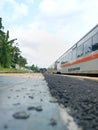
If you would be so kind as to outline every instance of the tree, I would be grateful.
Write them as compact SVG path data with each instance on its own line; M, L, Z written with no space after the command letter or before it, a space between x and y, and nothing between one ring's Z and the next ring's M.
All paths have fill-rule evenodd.
M3 30L4 28L2 24L2 18L0 16L0 35L4 36L3 35L5 34Z
M11 65L14 69L17 63L18 64L21 51L20 50L18 46L17 48L16 44L14 47L13 45L11 56L12 54L12 61Z
M17 47L17 42L14 46L14 42L18 39L15 39L9 40L9 31L6 32L6 33L3 31L4 27L2 25L2 18L0 18L0 65L5 68L8 67L8 68L10 67L14 67L15 69L16 64L19 64L21 66L26 66L24 65L28 63L27 62L26 58L22 57L20 54L21 52L18 46Z
M5 28L2 26L2 18L0 16L0 30L3 29Z
M3 31L4 27L2 25L2 18L0 16L0 37L3 37L5 33ZM2 45L2 40L0 38L0 66L1 64L1 60L2 56L1 58Z
M32 68L30 69L34 71L32 72L38 72L39 70L39 68L33 64L30 68Z
M25 58L20 55L18 60L18 64L22 67L24 67L27 63L27 62L26 58Z
M12 58L11 53L13 49L13 46L12 46L15 40L16 40L18 39L13 39L9 41L9 31L6 32L8 33L4 33L6 34L2 36L1 34L0 36L0 40L1 46L0 50L1 48L1 53L0 57L1 61L1 66L5 67L3 68L10 67Z
M11 53L10 53L12 49L12 46L13 42L17 39L10 40L9 42L8 38L9 40L9 32L8 30L6 34L3 30L4 28L2 25L2 18L0 18L0 63L2 67L9 67L11 62Z

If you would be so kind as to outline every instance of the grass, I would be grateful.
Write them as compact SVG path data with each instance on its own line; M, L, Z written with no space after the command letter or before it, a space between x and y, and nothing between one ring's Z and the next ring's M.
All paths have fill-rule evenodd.
M28 70L19 70L12 68L4 68L0 67L0 73L28 73Z

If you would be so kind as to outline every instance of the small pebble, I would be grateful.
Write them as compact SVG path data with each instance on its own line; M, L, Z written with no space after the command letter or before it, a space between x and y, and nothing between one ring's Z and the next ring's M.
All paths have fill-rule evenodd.
M13 117L16 119L26 119L30 117L30 115L24 111L19 111L21 112L17 112L13 114Z
M16 104L12 104L16 106L20 105L20 103L14 103Z
M34 106L30 106L29 108L28 106L28 110L34 110L36 108Z
M41 106L33 107L35 106L31 106L27 108L29 109L27 110L35 110L39 112L43 110Z
M57 121L53 118L51 118L50 121L50 125L53 126L57 125Z
M40 101L43 101L43 99L40 99Z
M8 129L8 127L5 123L4 128L4 129Z
M34 99L34 97L32 96L28 96L29 98Z
M8 96L8 100L9 99L12 97Z
M34 110L38 111L42 111L43 110L41 106L38 106L34 108L36 109Z

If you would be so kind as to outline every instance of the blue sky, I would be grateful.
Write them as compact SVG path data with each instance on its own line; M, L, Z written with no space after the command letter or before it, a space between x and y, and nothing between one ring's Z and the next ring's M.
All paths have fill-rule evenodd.
M19 43L20 50L22 51L22 55L27 58L28 64L32 65L33 64L37 65L40 67L48 67L59 57L82 37L91 29L97 24L98 24L98 9L97 4L98 6L98 1L96 0L0 0L0 18L1 16L3 21L2 21L5 28L5 30L9 30L10 32L10 38L18 38L17 42Z

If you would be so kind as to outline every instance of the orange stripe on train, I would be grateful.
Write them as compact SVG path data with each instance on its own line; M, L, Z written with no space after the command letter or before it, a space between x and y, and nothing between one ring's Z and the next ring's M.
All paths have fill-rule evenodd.
M94 54L94 55L89 56L78 60L74 62L62 65L61 66L62 68L71 66L77 64L78 64L92 60L97 59L98 58L98 54Z

